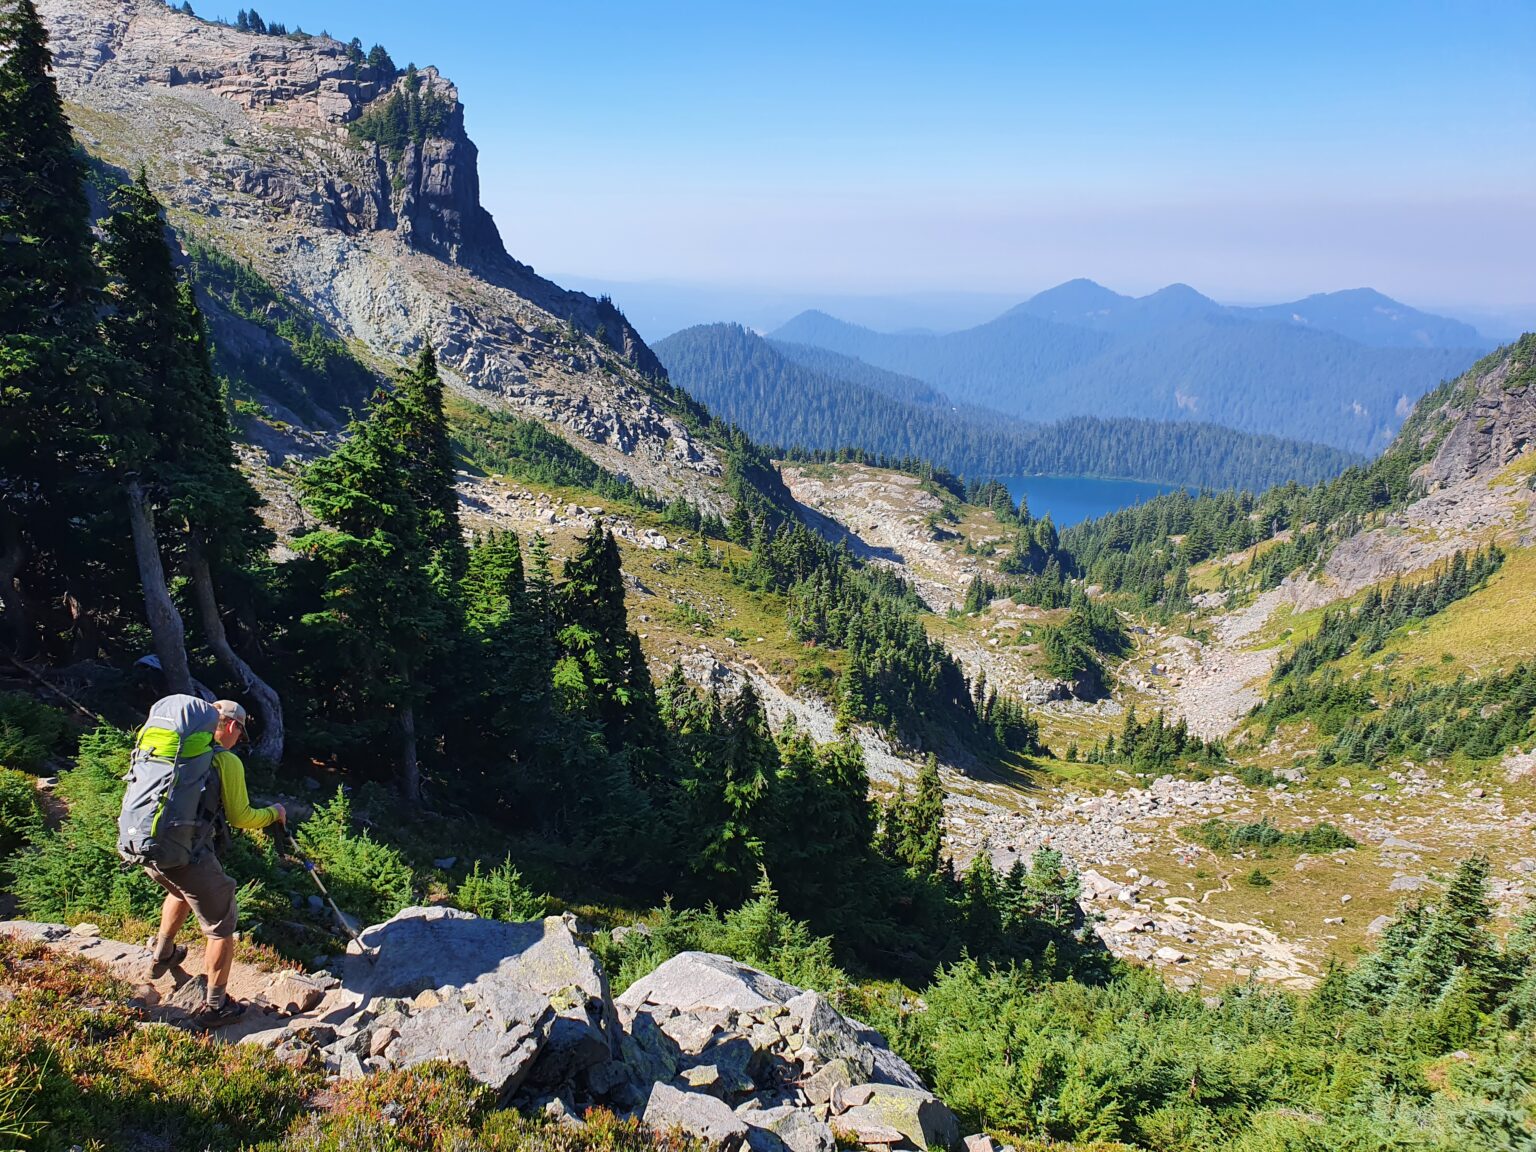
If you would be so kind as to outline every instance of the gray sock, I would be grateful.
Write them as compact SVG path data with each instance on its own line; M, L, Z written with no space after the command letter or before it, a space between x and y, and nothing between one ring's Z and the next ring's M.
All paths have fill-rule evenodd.
M174 952L175 946L174 938L157 938L153 955L153 959L158 962L163 962L170 959Z
M222 1008L226 1000L227 994L226 985L212 986L208 991L206 1003L211 1008L217 1009Z

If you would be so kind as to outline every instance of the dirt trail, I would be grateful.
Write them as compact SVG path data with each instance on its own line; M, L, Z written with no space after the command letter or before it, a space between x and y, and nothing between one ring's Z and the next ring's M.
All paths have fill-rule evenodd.
M1282 984L1297 987L1311 987L1316 978L1303 973L1318 971L1316 962L1308 958L1301 945L1283 939L1262 926L1240 922L1218 920L1196 910L1194 898L1185 896L1164 897L1163 904L1181 915L1244 941L1246 946L1269 963L1270 969L1259 974Z
M24 940L39 940L54 950L95 960L105 965L116 977L135 985L134 1003L145 1009L149 1021L190 1028L191 1015L202 1001L203 946L199 942L190 944L187 958L158 977L152 975L152 957L149 947L105 938L89 930L60 932L57 926L24 921L0 922L0 933ZM339 988L339 981L286 969L268 970L237 959L233 966L228 987L229 995L250 1005L242 1018L214 1034L225 1043L256 1042L308 1023L318 1026L354 1011L361 999Z

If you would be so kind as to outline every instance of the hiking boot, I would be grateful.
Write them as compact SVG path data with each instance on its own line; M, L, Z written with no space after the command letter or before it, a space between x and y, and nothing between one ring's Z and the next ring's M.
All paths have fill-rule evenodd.
M244 1002L228 997L221 1006L215 1007L206 1003L192 1015L191 1022L194 1027L203 1031L215 1030L234 1022L245 1014L247 1006Z
M188 949L186 945L178 944L173 946L170 956L162 960L152 960L150 971L151 979L156 979L164 975L172 969L179 967L188 955Z

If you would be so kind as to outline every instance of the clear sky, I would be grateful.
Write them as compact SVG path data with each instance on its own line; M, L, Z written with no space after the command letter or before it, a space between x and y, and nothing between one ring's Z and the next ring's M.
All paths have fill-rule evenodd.
M434 64L458 84L481 155L482 194L513 254L546 273L854 292L968 289L1026 294L1077 275L1134 293L1182 280L1228 302L1262 301L1367 284L1411 303L1501 306L1536 303L1536 0L1254 3L1105 2L711 3L267 0L262 16L386 46L398 63ZM201 15L228 13L193 0Z

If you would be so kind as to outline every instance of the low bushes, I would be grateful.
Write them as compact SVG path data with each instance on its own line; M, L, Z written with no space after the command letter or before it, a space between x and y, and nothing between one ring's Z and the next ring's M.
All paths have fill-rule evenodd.
M483 872L480 862L476 860L471 872L454 892L454 903L458 908L482 917L515 922L529 921L545 916L549 909L549 897L534 892L523 882L521 874L508 855L503 863Z
M23 913L32 919L66 921L88 915L107 926L131 917L155 916L164 893L140 870L125 870L116 853L117 824L130 748L128 734L103 726L81 737L76 768L61 775L56 794L68 806L68 816L57 829L36 830L9 862L15 896Z
M1213 817L1197 826L1181 830L1182 836L1215 852L1227 854L1252 850L1282 849L1321 854L1357 848L1357 842L1332 823L1324 822L1296 831L1284 831L1265 818L1258 822L1238 825Z
M35 773L51 758L67 749L71 730L67 717L60 710L43 705L32 698L18 693L0 693L0 767Z
M398 851L373 839L366 830L353 831L350 800L340 787L331 802L316 805L313 816L300 827L295 836L302 850L320 866L327 885L339 906L366 925L385 920L413 902L414 874Z

